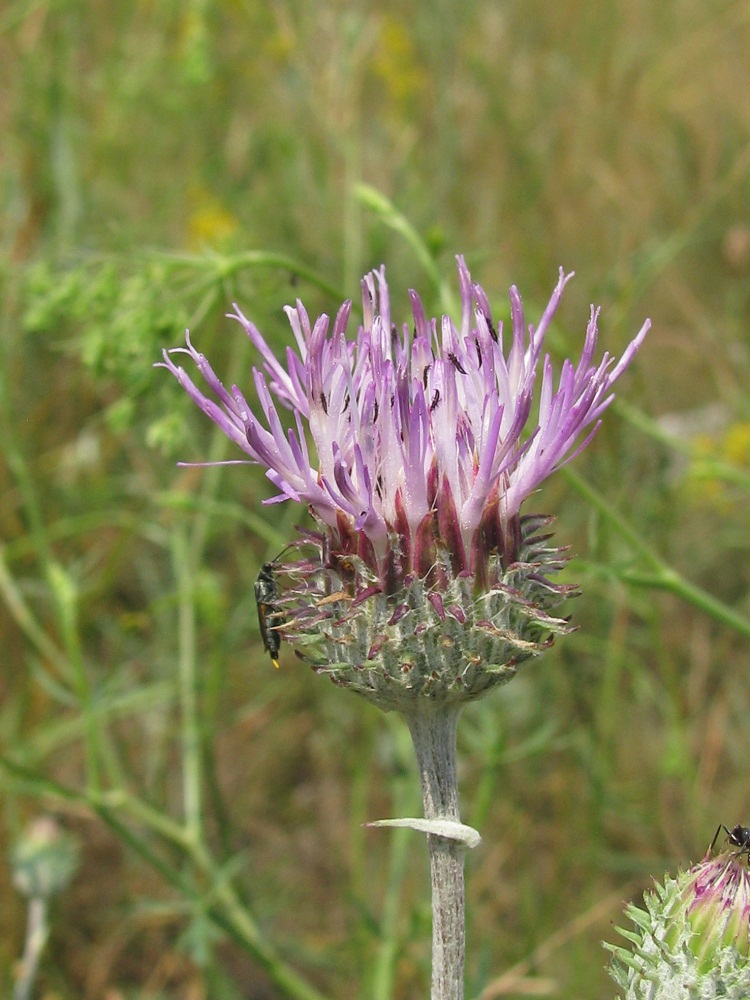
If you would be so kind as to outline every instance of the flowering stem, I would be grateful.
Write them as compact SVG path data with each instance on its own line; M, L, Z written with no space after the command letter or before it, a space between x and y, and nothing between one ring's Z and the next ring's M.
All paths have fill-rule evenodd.
M431 1000L464 1000L463 977L465 949L464 844L441 836L430 834L428 840L430 854L432 893L432 977ZM407 719L420 771L425 819L446 819L460 824L456 761L456 736L459 706L428 706L417 705Z
M14 989L14 1000L30 1000L38 971L40 959L48 937L47 909L49 904L44 896L34 896L30 899L28 913L26 937L23 956L20 968L20 973Z

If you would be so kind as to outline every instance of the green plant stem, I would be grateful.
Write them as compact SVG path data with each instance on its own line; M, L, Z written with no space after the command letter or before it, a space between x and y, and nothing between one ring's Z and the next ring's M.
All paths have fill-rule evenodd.
M5 558L6 546L0 544L0 594L12 618L41 657L53 664L60 674L64 675L69 667L67 657L50 638L29 606L14 578L9 571Z
M178 667L181 720L183 794L186 831L190 840L199 841L202 834L202 768L199 725L197 708L194 603L190 554L184 530L178 526L173 533L172 553L178 592Z
M76 694L83 719L83 726L87 785L91 793L95 794L101 786L100 765L102 760L100 726L95 703L95 693L90 680L85 657L82 649L78 616L79 595L76 583L69 573L57 562L53 561L47 565L47 582L53 596L67 660L71 669Z
M742 636L750 639L750 619L735 610L687 580L658 556L640 536L633 526L609 504L603 496L568 466L561 471L574 488L613 525L621 536L648 566L649 572L626 572L621 574L621 578L631 585L665 590L698 608L718 621L734 629Z
M280 253L264 251L246 251L238 254L222 256L213 252L209 255L182 253L167 253L160 251L158 257L189 267L193 267L201 274L208 273L203 283L208 287L213 283L227 281L246 268L271 268L286 271L316 287L335 300L339 301L345 297L339 288L293 257Z
M438 835L428 834L432 889L432 973L431 1000L464 1000L465 916L464 864L466 847L455 841ZM419 767L425 819L443 819L460 823L456 760L456 737L459 706L436 706L429 704L417 708L407 719Z
M355 186L355 192L360 201L373 212L388 226L403 237L414 253L435 289L439 294L442 306L447 314L455 314L455 301L448 285L443 279L440 270L422 237L406 216L397 209L393 202L377 189L365 183L360 183Z

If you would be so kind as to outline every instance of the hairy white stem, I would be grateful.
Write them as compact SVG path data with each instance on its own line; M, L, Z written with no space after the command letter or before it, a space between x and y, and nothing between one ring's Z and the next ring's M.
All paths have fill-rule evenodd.
M431 869L432 895L432 977L431 1000L464 1000L465 918L464 875L465 844L451 837L428 834ZM422 789L425 819L460 824L456 761L456 733L459 710L457 706L429 705L421 706L407 717L419 767Z

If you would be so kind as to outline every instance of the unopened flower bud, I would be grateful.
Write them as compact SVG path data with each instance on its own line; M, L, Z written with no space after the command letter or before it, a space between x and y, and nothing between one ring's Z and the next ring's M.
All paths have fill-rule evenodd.
M75 838L62 830L55 820L49 817L41 817L32 822L14 849L12 859L13 882L16 888L28 898L49 898L66 888L78 868L79 852Z
M703 860L673 879L666 875L663 885L656 883L652 891L644 893L644 910L630 903L624 911L635 926L632 930L617 929L630 943L630 948L604 944L613 956L609 972L624 992L625 1000L707 1000L718 997L734 1000L746 1000L750 994L750 873L741 852L730 849L713 856L709 853Z

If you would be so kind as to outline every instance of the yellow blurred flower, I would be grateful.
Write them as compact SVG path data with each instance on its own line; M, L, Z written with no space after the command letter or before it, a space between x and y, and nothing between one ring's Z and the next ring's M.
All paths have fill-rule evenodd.
M238 222L235 216L223 207L217 198L205 190L199 190L190 195L193 206L187 225L187 241L190 249L202 249L206 247L220 247L226 244L236 232L238 228Z
M739 469L750 469L750 422L736 422L714 434L706 433L696 434L692 440L692 454L685 478L686 487L692 500L702 505L729 511L738 500L733 484L737 482L727 471L727 466L735 466Z
M722 457L727 461L742 466L750 466L750 422L739 422L729 427L722 442Z
M424 88L426 79L424 71L417 61L417 55L412 37L402 22L391 15L385 14L381 21L380 41L372 60L372 68L384 85L391 101L402 109L406 108Z

